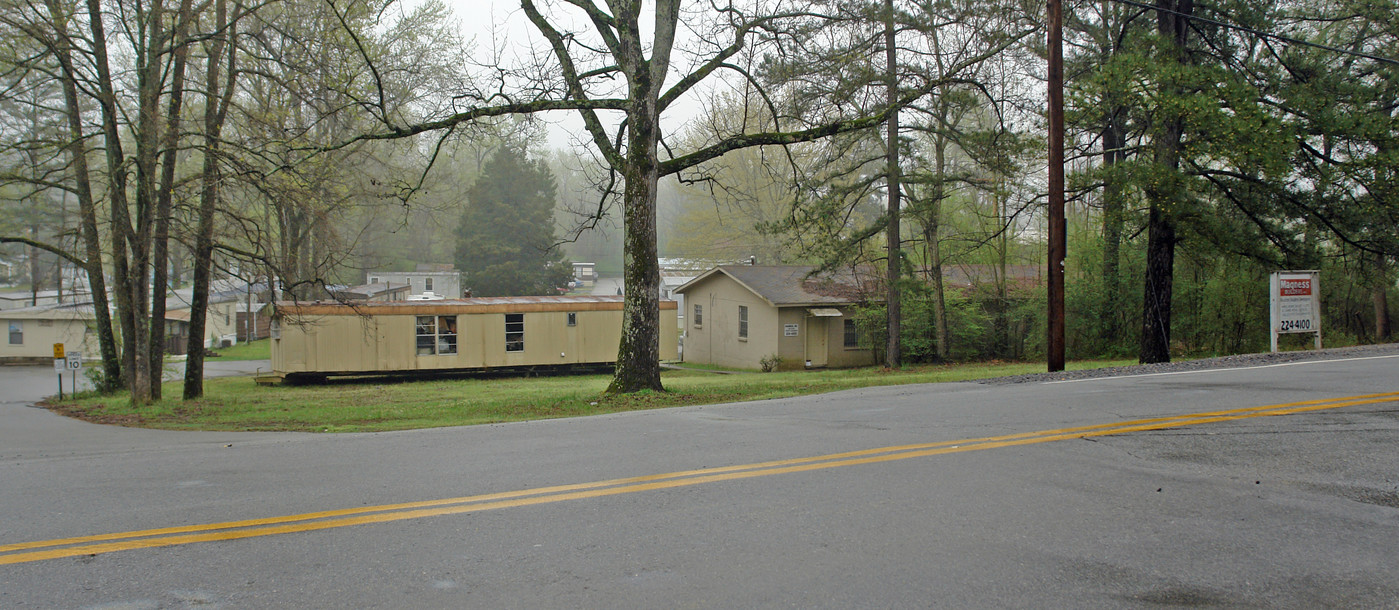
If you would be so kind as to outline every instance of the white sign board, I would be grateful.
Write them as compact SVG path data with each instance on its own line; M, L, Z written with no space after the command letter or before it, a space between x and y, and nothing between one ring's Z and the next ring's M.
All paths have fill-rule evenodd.
M64 361L66 370L78 370L82 368L82 354L79 352L68 352Z
M1318 271L1280 271L1272 274L1270 278L1270 324L1271 346L1273 352L1278 351L1278 337L1282 334L1305 333L1315 333L1317 350L1321 348L1321 319L1319 275Z
M794 337L798 336L799 332L799 324L784 324L784 336L789 337Z

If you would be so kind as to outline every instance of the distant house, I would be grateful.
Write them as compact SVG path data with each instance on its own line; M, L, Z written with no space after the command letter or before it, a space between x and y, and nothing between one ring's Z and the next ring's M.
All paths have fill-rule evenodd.
M319 378L334 375L403 375L488 370L546 370L606 366L616 361L622 331L623 297L610 295L476 298L451 300L388 302L371 302L355 305L327 302L278 302L273 318L271 356L274 373L286 379ZM674 333L661 333L661 354L675 354L677 337ZM660 303L661 324L673 324L675 302Z
M240 304L245 308L250 290L247 282L233 279L222 279L211 282L208 307L206 312L203 345L207 348L235 345L239 339L238 314ZM179 355L187 353L193 300L193 289L187 288L174 291L166 301L166 354Z
M54 343L63 343L67 353L81 352L85 359L100 359L97 334L94 329L96 316L92 304L70 304L41 305L36 307L11 309L0 312L0 330L6 330L5 338L0 341L0 362L11 363L52 363Z
M450 264L418 264L414 271L388 271L384 270L370 271L366 274L366 284L395 284L408 285L410 296L430 294L450 299L457 299L463 296L461 273Z
M596 263L590 262L574 262L572 264L575 280L589 285L597 280L596 267Z
M866 366L876 363L873 351L860 346L860 336L851 317L852 307L863 301L864 285L854 274L842 273L808 277L815 268L810 266L770 266L724 265L709 270L674 290L684 297L686 303L683 354L683 361L758 370L765 358L780 357L780 369Z
M250 303L243 301L238 301L236 308L237 341L243 342L264 339L270 337L271 304L259 302Z
M38 306L92 302L90 292L84 284L76 290L72 289L66 289L61 293L56 290L41 290L35 293L28 290L0 292L0 311Z
M234 345L238 342L237 321L237 310L240 304L236 297L211 294L210 301L205 318L204 348L216 348ZM179 355L187 353L191 322L192 310L189 304L168 298L165 319L166 354Z
M411 292L411 286L406 283L383 282L330 290L331 295L337 300L348 302L381 302L404 301L409 300Z

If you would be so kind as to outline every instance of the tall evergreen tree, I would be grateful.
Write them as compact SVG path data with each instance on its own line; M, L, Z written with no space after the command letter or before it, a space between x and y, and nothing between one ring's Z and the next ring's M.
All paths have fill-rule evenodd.
M569 281L572 271L557 247L553 214L556 188L552 173L543 161L530 159L522 148L506 144L483 167L483 173L468 192L468 204L457 233L456 262L474 296L508 296L552 294Z

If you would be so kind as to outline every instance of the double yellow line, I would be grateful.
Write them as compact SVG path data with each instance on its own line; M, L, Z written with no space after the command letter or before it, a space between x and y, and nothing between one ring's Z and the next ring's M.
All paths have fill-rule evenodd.
M767 462L677 472L453 498L299 514L268 518L184 526L0 545L0 565L212 541L231 540L482 511L616 495L749 478L892 461L954 453L1162 429L1399 401L1399 392L1392 392L1112 423L952 441L895 446Z

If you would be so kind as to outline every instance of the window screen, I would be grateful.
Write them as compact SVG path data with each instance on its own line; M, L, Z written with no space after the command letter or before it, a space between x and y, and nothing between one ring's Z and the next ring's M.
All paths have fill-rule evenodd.
M421 355L457 354L457 316L416 316L416 354Z
M524 351L524 323L523 314L517 313L515 314L505 314L505 330L506 352L520 351Z

